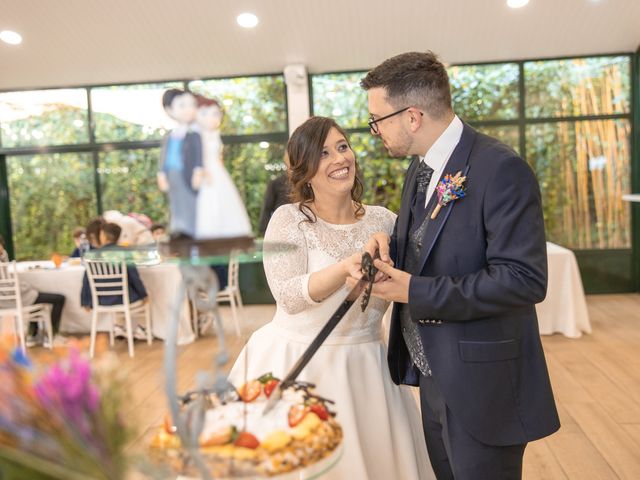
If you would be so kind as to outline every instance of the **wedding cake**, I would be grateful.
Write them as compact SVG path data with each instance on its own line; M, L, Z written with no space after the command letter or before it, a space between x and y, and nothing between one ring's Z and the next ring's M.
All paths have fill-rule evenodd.
M199 437L199 451L213 478L268 477L307 467L327 457L340 445L342 438L342 429L335 419L335 413L329 410L328 405L331 401L312 394L312 385L300 382L295 383L284 391L282 397L268 413L264 415L265 403L279 382L270 373L248 382L236 391L231 401L222 401L214 395L210 396L211 407L205 411L204 426ZM165 425L159 428L151 442L152 450L181 475L195 475L197 471L188 454L181 448L180 439L170 421L165 421Z

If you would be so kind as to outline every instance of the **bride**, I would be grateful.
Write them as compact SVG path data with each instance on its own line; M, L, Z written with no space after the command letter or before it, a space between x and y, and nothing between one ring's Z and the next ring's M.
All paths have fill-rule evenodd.
M280 207L272 216L265 235L265 242L285 242L300 247L294 251L265 250L264 266L268 282L278 305L274 319L252 335L231 371L230 380L237 385L268 372L279 378L283 378L346 295L345 280L350 273L359 271L363 246L372 233L379 231L391 232L396 215L384 208L364 205L360 202L363 187L358 177L358 165L345 133L331 118L312 117L294 132L288 144L293 203ZM382 341L381 322L388 303L372 297L364 314L357 305L348 312L302 372L298 379L316 384L319 395L335 400L337 419L344 429L344 453L342 459L322 478L359 480L374 479L394 479L413 480L434 478L428 459L417 406L409 391L392 383L386 361L386 348Z

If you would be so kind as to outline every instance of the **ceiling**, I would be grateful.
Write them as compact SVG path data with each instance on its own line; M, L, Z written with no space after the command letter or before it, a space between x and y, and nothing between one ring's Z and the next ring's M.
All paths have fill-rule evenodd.
M434 50L446 63L460 63L635 51L640 45L640 0L531 0L530 4L518 10L509 9L503 0L58 0L0 0L0 30L15 30L25 38L20 46L10 46L0 42L0 90L193 78L280 72L286 64L305 63L310 72L368 69L388 57L409 50ZM234 18L245 10L258 14L261 23L253 30L241 29Z

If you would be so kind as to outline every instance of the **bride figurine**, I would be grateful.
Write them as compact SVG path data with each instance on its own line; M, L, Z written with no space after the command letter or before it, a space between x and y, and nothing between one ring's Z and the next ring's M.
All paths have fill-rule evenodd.
M239 193L230 175L224 165L222 157L223 146L219 129L224 114L219 103L215 100L198 95L196 97L198 106L197 119L203 146L203 176L198 195L196 213L196 239L229 237L252 236L252 231L250 221Z

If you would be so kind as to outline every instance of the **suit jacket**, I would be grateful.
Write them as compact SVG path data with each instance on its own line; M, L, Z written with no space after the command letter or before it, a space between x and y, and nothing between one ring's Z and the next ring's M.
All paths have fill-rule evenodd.
M430 221L425 231L418 272L411 272L408 306L413 320L421 320L418 330L435 379L441 389L447 406L476 440L491 445L515 445L547 436L560 427L539 334L535 307L546 295L547 273L546 245L539 187L532 169L509 147L492 138L477 132L465 123L461 139L442 173L454 174L459 171L466 173L466 196L443 207L436 218ZM390 333L388 359L391 375L395 383L418 385L419 371L412 363L402 335L398 305L394 305ZM399 269L403 269L410 219L410 207L415 188L415 176L418 163L415 159L408 169L403 190L401 209L391 240L391 255ZM435 192L426 208L429 215L438 202Z
M192 178L195 168L202 167L202 141L199 133L191 130L188 130L184 137L181 149L183 166L182 170L185 182L194 193L198 190L193 189L192 182ZM165 166L167 145L171 131L164 136L162 141L159 162L159 171L166 172Z

